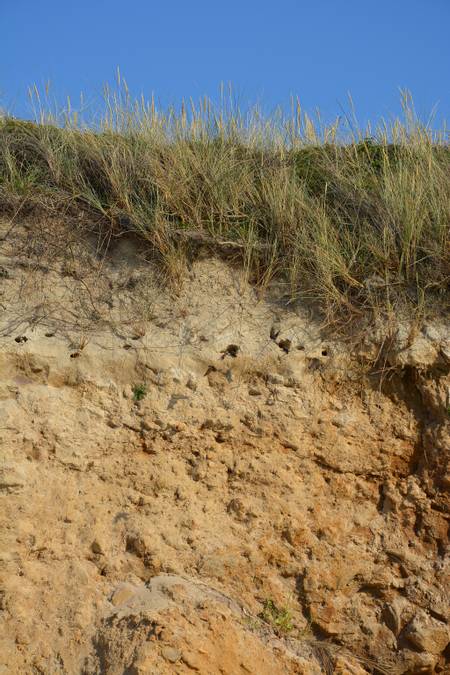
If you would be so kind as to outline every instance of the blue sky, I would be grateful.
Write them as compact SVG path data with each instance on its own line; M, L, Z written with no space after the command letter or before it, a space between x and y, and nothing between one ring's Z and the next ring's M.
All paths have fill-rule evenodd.
M288 105L291 94L298 95L304 108L311 112L318 106L327 119L342 113L342 108L348 109L347 94L351 92L360 121L376 119L399 111L399 87L412 90L419 115L425 116L438 104L436 124L443 118L450 119L450 0L272 0L230 0L219 2L212 0L146 0L75 0L0 0L1 41L0 46L0 105L20 116L28 115L27 85L50 81L52 94L61 99L67 94L75 101L82 90L92 103L106 81L113 82L118 65L134 94L155 95L162 105L179 102L183 97L207 95L217 98L221 82L232 83L235 95L243 106L258 100L268 112L278 105Z

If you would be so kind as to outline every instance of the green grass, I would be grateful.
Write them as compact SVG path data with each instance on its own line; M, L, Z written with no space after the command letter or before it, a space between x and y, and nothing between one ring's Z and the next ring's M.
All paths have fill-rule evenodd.
M406 311L409 316L421 315L448 302L450 275L450 150L444 133L432 132L415 117L410 98L405 97L405 119L362 130L334 124L327 128L315 123L295 104L288 119L279 113L266 120L256 109L244 117L233 105L217 109L207 100L189 109L158 111L153 102L131 101L126 88L117 94L107 93L104 117L97 124L85 125L70 109L51 115L45 112L36 89L33 97L38 106L36 123L0 116L0 212L16 216L77 217L73 222L94 224L114 237L133 229L158 253L170 276L176 274L195 253L199 240L216 251L229 250L246 268L252 281L264 287L274 278L284 283L289 298L308 298L329 322L347 322Z
M132 388L133 395L133 399L136 403L144 399L147 394L147 386L143 383L139 384L135 384Z
M277 634L286 635L292 632L295 628L291 612L286 608L277 606L272 599L266 599L263 603L263 609L259 616L264 622L268 623Z

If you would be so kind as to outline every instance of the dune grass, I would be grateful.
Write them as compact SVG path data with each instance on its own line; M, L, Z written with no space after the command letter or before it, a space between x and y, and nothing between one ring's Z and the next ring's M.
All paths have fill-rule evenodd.
M266 119L256 110L244 116L233 104L215 108L208 99L178 110L158 111L153 101L131 101L125 86L118 94L107 92L102 119L85 125L70 108L52 115L39 106L34 123L4 115L0 117L0 211L17 216L36 212L43 216L77 215L77 222L95 224L114 237L131 230L149 242L173 274L201 242L217 251L228 250L246 266L253 281L263 286L274 278L284 283L289 298L308 297L329 321L343 322L406 310L419 315L448 302L450 275L450 152L445 133L433 132L415 117L410 99L405 95L404 119L361 130L346 122L325 127L311 120L294 101L289 118L278 113ZM34 100L40 105L39 93L34 91Z

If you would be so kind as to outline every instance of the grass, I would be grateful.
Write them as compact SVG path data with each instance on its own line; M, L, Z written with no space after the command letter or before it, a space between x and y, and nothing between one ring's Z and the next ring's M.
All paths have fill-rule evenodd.
M271 598L264 600L263 605L263 609L259 616L262 620L271 626L275 633L282 635L287 635L293 631L295 626L294 626L292 614L286 607L278 607Z
M200 245L231 254L244 265L252 281L264 288L274 277L284 284L288 298L309 298L329 322L345 323L368 318L394 316L400 311L419 317L447 302L450 278L450 149L444 132L433 132L416 118L410 97L404 95L404 119L361 130L346 122L325 127L304 114L295 101L290 118L278 113L266 119L256 109L245 116L230 103L217 109L207 100L180 110L157 111L154 102L132 101L123 82L117 94L106 92L104 117L87 125L69 108L53 114L47 113L36 89L32 97L37 106L35 122L0 116L0 211L6 214L74 218L74 223L96 225L110 238L134 230L155 250L171 276L178 278Z
M139 384L136 384L132 387L133 399L136 403L144 399L147 394L147 386L143 383Z

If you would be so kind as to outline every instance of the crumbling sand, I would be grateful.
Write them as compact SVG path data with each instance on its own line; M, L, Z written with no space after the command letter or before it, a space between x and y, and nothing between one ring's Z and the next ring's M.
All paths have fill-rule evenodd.
M449 642L448 468L449 440L449 341L445 326L429 325L413 336L399 334L387 351L385 379L362 379L362 366L342 342L325 340L319 324L304 307L284 305L275 286L262 298L230 264L206 257L196 262L182 288L174 292L160 284L153 265L131 240L120 240L103 256L94 238L70 241L64 228L37 236L28 226L4 224L0 263L0 441L2 464L0 472L1 672L90 674L241 673L443 673ZM269 599L288 620L283 629L262 610ZM367 337L359 356L381 349L377 335Z

